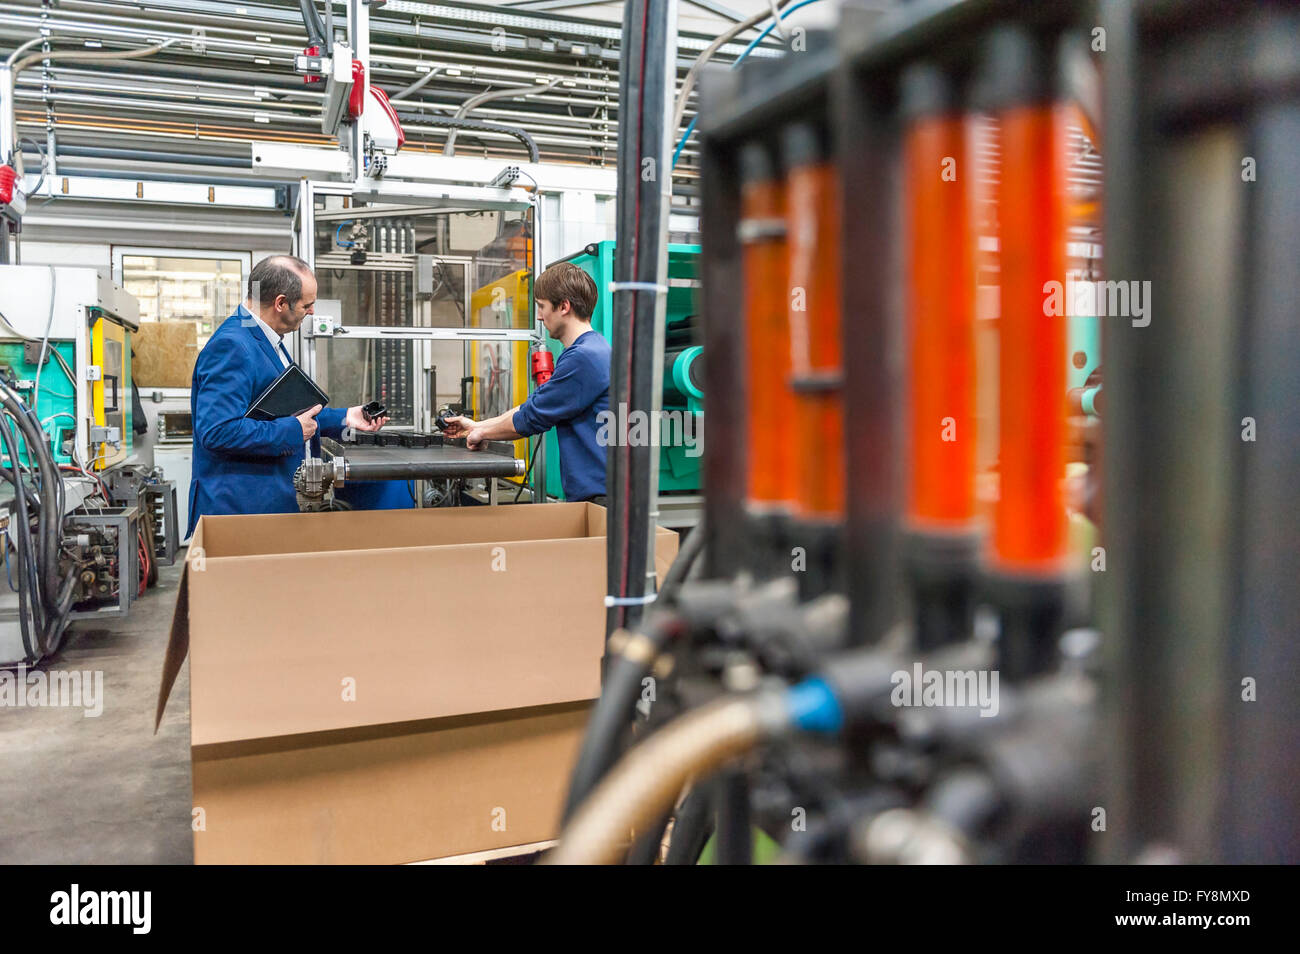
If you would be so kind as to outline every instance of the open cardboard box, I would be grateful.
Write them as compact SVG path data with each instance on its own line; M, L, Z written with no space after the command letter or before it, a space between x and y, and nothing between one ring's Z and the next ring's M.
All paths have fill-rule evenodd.
M197 863L385 863L423 860L543 841L555 836L564 793L592 699L598 695L605 615L605 510L589 502L453 509L204 517L195 530L179 591L158 701L158 722L186 654L190 655L191 732ZM655 566L661 579L677 552L677 534L658 528Z

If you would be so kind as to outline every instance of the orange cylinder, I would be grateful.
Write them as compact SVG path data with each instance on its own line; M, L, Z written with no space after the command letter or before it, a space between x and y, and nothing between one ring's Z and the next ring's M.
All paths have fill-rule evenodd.
M747 496L751 509L762 512L791 509L797 477L795 445L790 435L797 424L791 386L788 309L786 202L784 184L777 178L775 165L765 147L750 144L742 152L741 221L739 225L742 253L748 404Z
M792 148L805 151L804 160L791 165L786 181L790 289L789 346L797 424L798 514L814 520L837 522L843 519L846 510L841 321L840 197L838 175L833 165L816 154L816 132L806 128Z
M1006 571L1039 575L1059 573L1068 545L1063 483L1066 457L1066 363L1067 331L1064 303L1066 268L1066 201L1063 124L1052 105L1025 105L999 111L1002 157L998 201L1001 296L999 327L999 489L993 538L993 561ZM1060 289L1053 303L1052 290Z
M903 148L905 168L906 288L906 321L908 336L909 452L907 486L907 521L918 530L964 530L975 519L975 482L976 438L975 415L974 238L969 225L966 185L973 173L973 164L968 162L964 123L961 115L934 115L915 118L906 129Z

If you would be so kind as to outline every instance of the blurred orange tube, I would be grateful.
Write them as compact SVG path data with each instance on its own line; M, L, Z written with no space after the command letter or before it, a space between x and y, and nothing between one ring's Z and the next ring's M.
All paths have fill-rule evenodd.
M833 165L821 158L792 165L786 179L789 234L790 333L789 348L795 389L793 397L797 427L798 510L801 515L818 520L841 521L846 510L840 285L840 208L838 175Z
M1067 322L1063 314L1047 314L1051 281L1065 285L1066 205L1063 120L1051 105L1010 107L999 113L1002 153L998 211L1001 278L1001 302L999 326L1000 482L993 538L994 562L1007 571L1039 575L1058 573L1067 550L1067 527L1063 486L1066 439L1066 368Z
M741 192L741 238L743 245L743 305L746 327L748 386L748 499L755 510L787 509L793 500L796 477L795 443L791 435L797 425L790 379L790 365L785 191L764 148L753 144L745 149L749 161Z
M975 518L975 412L974 243L966 197L966 183L973 167L968 165L963 117L951 114L917 117L906 131L904 140L907 271L908 390L911 408L907 508L908 521L917 529L960 530Z

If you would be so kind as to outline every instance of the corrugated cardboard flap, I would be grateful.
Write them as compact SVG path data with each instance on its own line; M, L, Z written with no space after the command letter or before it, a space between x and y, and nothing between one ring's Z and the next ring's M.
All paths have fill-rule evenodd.
M177 600L173 615L168 643L164 658L156 710L155 735L159 728L167 702L181 668L189 651L189 575L191 558L202 554L202 528L198 527L194 533L179 582Z

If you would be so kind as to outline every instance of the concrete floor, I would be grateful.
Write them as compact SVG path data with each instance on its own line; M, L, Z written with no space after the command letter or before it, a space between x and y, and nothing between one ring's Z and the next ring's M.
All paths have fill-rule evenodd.
M189 666L183 666L158 733L154 735L154 718L161 670L182 564L160 568L158 584L133 606L129 618L71 624L63 650L47 665L50 671L103 671L103 713L88 719L81 708L38 707L0 708L0 863L149 864L192 863L191 786L189 751Z

